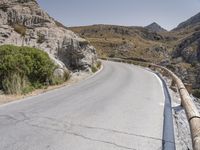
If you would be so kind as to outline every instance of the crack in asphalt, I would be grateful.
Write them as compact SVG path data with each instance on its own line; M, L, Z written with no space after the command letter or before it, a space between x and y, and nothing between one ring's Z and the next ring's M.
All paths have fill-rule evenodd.
M123 131L116 130L112 129L109 129L97 127L89 126L78 124L73 124L72 122L72 126L73 125L85 128L97 130L102 130L110 132L114 132L115 133L128 135L133 136L145 138L150 139L161 141L163 140L158 138L142 135L136 134Z
M0 115L0 118L6 118L6 119L18 121L15 117L8 115Z
M24 114L26 113L20 112L19 111L19 115L20 113L23 118L21 119L17 119L19 118L9 115L0 115L0 118L5 118L3 119L9 120L13 120L14 122L13 121L14 125L16 125L21 122L23 122L27 120L28 120L32 119L30 118L29 117ZM3 122L2 120L1 122ZM2 119L0 119L0 120L1 120Z
M39 125L29 124L31 123L26 123L27 125L43 129L48 130L52 130L58 132L63 132L67 134L75 136L80 137L87 140L92 141L98 142L106 144L112 145L116 147L130 150L137 150L133 148L132 148L117 144L116 143L102 140L100 140L88 137L78 133L66 131L67 130L56 129L48 127L44 127Z
M15 125L21 121L12 116L8 115L0 115L0 121L1 119L1 118L5 118L7 121L11 121L12 120L14 125ZM6 126L10 123L6 123L2 121L1 120L0 123L2 126Z
M117 144L113 142L105 141L92 138L85 136L84 135L73 132L72 132L65 130L52 128L47 126L43 126L29 123L29 122L26 121L30 120L34 120L28 117L28 116L21 112L19 113L25 118L20 120L19 120L12 116L8 115L0 115L0 117L5 117L3 118L11 119L16 121L15 124L16 125L17 123L24 122L26 125L39 128L47 130L52 130L58 132L63 132L67 134L77 136L87 140L98 142L99 142L112 145L117 147L120 148L131 150L137 150L133 148L132 148ZM56 122L59 120L53 119L55 118L41 117L36 117L39 118L43 118ZM7 145L8 147L12 146L16 144L16 142L15 142L12 144ZM64 125L63 123L64 127L68 127L65 123ZM57 125L56 123L55 126Z
M171 141L167 141L159 138L143 135L135 134L136 133L131 133L123 131L116 130L112 129L103 128L99 127L88 126L84 125L71 123L69 122L63 121L48 117L43 117L45 116L41 117L47 119L58 122L63 122L63 124L67 124L71 126L75 126L85 128L97 130L101 130L109 132L114 132L114 133L127 135L139 137L144 138L155 140L160 141L172 143L175 143Z
M15 120L15 125L18 123L22 123L22 122L29 126L35 127L47 130L52 130L58 132L63 132L67 134L83 138L84 139L92 141L99 142L106 144L109 144L117 147L120 148L131 150L136 150L133 148L129 147L117 144L117 143L112 142L108 141L100 140L86 136L82 134L74 132L70 132L69 129L69 127L78 127L90 129L95 130L103 130L103 131L126 135L139 137L153 140L162 141L164 140L158 138L142 135L140 135L123 131L116 130L97 127L89 126L78 124L71 123L66 121L60 120L57 119L44 116L32 116L32 118L27 116L25 113L21 112L18 113L24 118L20 120L12 116L6 115L0 115L0 117L2 117L10 119ZM50 121L52 127L44 126L36 124L34 124L35 119L46 119ZM64 129L58 129L58 123L62 125L63 125ZM164 142L168 142L172 143L171 141L166 141ZM33 121L33 123L30 123L30 121ZM51 128L54 127L56 128Z

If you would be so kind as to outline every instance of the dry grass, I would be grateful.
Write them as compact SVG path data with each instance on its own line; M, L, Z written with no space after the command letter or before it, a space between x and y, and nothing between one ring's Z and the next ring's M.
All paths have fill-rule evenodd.
M121 26L103 25L95 25L93 26L88 26L69 28L72 30L77 33L84 38L86 38L97 50L99 57L136 57L154 61L156 57L156 61L162 61L160 60L164 59L164 55L160 52L157 52L151 49L161 46L166 47L167 47L167 44L165 40L156 40L156 38L160 36L161 37L166 35L163 35L151 34L156 37L153 40L149 31L143 28L137 27L125 27Z
M59 85L55 85L49 86L45 88L41 89L37 89L33 91L32 92L25 95L18 94L14 95L8 95L1 93L0 94L0 105L5 104L11 102L22 100L24 98L37 95L50 91L56 89L66 86L70 86L73 85L82 80L84 80L90 76L90 74L82 74L84 73L77 75L73 75L69 80Z

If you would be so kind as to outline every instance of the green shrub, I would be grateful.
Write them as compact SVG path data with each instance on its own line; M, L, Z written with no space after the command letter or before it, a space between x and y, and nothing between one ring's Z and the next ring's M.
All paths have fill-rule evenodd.
M94 73L98 71L98 69L94 64L91 68L92 72Z
M96 72L100 69L101 65L101 61L97 61L97 63L92 65L91 69L94 74Z
M48 82L52 80L53 80L53 72L56 68L55 64L52 62L48 55L48 54L41 50L35 48L25 47L21 47L10 45L2 45L4 46L0 46L0 88L2 88L5 93L9 94L13 94L26 93L26 92L31 90L30 85L34 88L40 88Z
M200 89L196 89L192 91L193 96L198 97L196 98L200 98Z
M101 61L97 61L97 65L96 65L98 69L100 69L102 64Z
M22 25L18 24L14 24L16 25L13 25L14 30L22 36L24 37L26 34L26 27Z
M30 85L25 87L24 87L20 93L21 94L26 94L31 92L36 88Z

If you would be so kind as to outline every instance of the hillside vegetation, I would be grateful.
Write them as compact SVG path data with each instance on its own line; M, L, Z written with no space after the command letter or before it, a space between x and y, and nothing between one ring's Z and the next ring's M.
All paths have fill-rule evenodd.
M97 58L96 51L93 46L89 45L89 44L85 39L81 38L71 31L66 28L63 24L57 21L41 8L37 2L37 0L0 0L0 45L11 44L19 46L23 46L36 47L48 53L52 60L58 67L55 74L60 74L60 76L65 76L65 71L74 71L78 70L87 72L91 72L93 66L95 66L97 62Z
M200 13L181 23L177 28L176 28L171 31L165 31L162 27L155 23L145 27L130 27L111 25L98 25L75 27L69 28L81 36L85 38L90 41L92 45L94 45L97 50L99 57L117 57L137 60L148 61L161 64L168 67L178 75L182 79L184 83L191 84L194 90L196 96L200 88Z
M70 29L77 33L82 37L85 38L90 41L91 44L94 45L97 50L99 57L113 57L134 58L138 58L143 59L149 61L153 61L158 62L169 57L169 53L168 53L167 49L172 49L169 43L173 41L173 37L166 34L160 34L141 27L130 27L110 25L95 25L91 26L76 27L68 28Z
M54 71L57 67L52 61L49 57L48 54L41 50L35 48L25 47L21 47L10 45L2 45L4 46L0 46L0 89L2 89L5 93L10 94L16 94L27 93L33 90L33 89L42 88L40 87L58 83L58 79L53 75ZM67 75L66 78L67 80Z

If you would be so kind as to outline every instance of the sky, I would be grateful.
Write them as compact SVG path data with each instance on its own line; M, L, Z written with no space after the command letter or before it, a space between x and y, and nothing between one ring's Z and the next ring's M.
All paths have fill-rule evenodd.
M80 26L98 24L110 24L114 25L137 26L145 26L151 23L156 22L163 27L168 30L175 28L178 24L186 20L199 12L200 12L200 0L37 0L41 7L53 17L62 23L67 26Z

